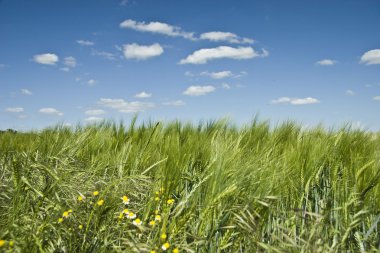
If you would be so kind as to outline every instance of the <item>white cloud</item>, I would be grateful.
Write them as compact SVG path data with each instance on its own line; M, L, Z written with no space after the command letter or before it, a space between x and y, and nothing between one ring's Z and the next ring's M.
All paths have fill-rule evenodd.
M379 101L380 101L380 96L376 96L372 98L374 99L372 100Z
M170 101L161 103L166 106L184 106L185 104L186 103L181 100L178 100L174 101Z
M77 40L76 42L81 45L84 46L93 46L95 43L91 41L87 40Z
M182 37L188 39L194 40L195 39L193 33L184 32L180 27L170 25L166 23L158 22L148 22L150 23L143 22L139 22L129 19L124 21L120 24L121 29L122 28L129 28L138 31L144 32L148 32L162 34L174 37Z
M106 59L111 60L116 60L116 55L112 53L103 51L98 51L94 49L92 49L91 54L92 55L96 56L100 56Z
M87 83L89 86L93 86L98 82L96 80L92 79L91 79L87 81Z
M26 89L21 89L21 94L26 95L32 95L33 94L30 90Z
M150 45L139 45L135 43L131 44L129 44L123 45L123 52L126 59L132 59L143 60L161 55L164 51L162 47L157 43Z
M247 44L253 44L255 40L247 38L242 38L235 34L230 32L213 31L211 32L202 33L200 36L200 39L211 40L209 41L218 42L225 41L230 43Z
M222 88L227 89L231 89L231 86L230 85L226 83L222 83Z
M103 119L104 118L94 116L90 116L90 117L85 118L85 121L89 122L93 122L102 121Z
M96 115L101 115L105 114L105 111L101 109L95 109L91 110L86 110L85 113L87 115L95 116Z
M214 72L210 72L204 71L206 72L201 72L200 75L207 76L208 76L214 79L221 79L229 77L232 77L233 75L231 71L226 71Z
M250 59L256 57L264 57L268 55L268 52L264 49L262 54L256 53L252 47L243 47L235 48L227 46L220 46L215 48L207 48L198 50L189 55L184 59L182 59L178 64L204 64L212 60L225 58L234 59Z
M65 57L64 60L64 64L69 67L73 68L75 67L77 63L76 64L76 59L74 57L70 56L69 57Z
M7 67L6 66L5 64L0 64L0 69L3 68Z
M279 104L283 103L284 104L300 105L311 104L320 103L320 101L318 99L310 97L302 98L293 98L285 97L281 97L277 99L271 101L272 104Z
M49 115L53 115L62 116L63 114L63 113L54 108L47 107L49 108L42 108L38 111L41 113Z
M59 60L58 56L54 54L50 53L46 53L46 54L33 55L35 56L33 58L36 63L48 65L55 65Z
M123 0L118 4L121 6L127 6L129 1L130 0Z
M380 49L375 49L373 50L367 51L367 52L363 54L361 58L360 63L367 65L380 64Z
M151 93L147 93L144 91L135 95L136 98L148 98L152 96L152 94Z
M193 96L197 96L206 95L208 93L214 92L216 87L208 85L210 86L191 86L186 89L183 93L184 95Z
M356 95L355 94L355 92L351 90L346 90L346 92L345 93L350 96Z
M63 67L59 69L62 71L67 72L71 71L69 70L71 69L67 67Z
M324 60L321 60L315 63L318 65L323 66L331 66L336 64L337 62L337 61L329 59L322 59Z
M130 113L142 111L155 107L154 103L142 102L136 101L132 102L128 102L123 99L119 99L101 98L98 102L99 105L117 110L120 112L125 113Z
M24 111L24 108L20 107L9 107L5 109L6 112L15 113L19 113Z
M185 74L185 76L191 77L196 76L190 71L186 71Z

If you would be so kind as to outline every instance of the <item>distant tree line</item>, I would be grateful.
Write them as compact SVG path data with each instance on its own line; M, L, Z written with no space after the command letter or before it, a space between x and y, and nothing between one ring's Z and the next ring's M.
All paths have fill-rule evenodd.
M0 134L8 133L15 134L17 133L17 131L13 129L9 129L5 130L0 130Z

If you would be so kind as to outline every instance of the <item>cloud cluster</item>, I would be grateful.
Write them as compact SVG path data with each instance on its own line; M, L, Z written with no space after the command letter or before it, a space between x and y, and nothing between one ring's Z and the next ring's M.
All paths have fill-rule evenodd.
M337 61L329 59L322 59L324 60L321 60L315 63L318 65L323 66L331 66L336 64L337 62Z
M361 56L360 64L361 63L367 65L369 65L380 64L380 49L376 49L368 51Z
M313 104L320 103L320 101L318 99L310 97L302 98L293 98L285 97L281 97L277 99L271 101L272 104L285 104L298 105Z
M147 93L144 91L142 92L141 92L135 95L136 98L148 98L152 96L152 94L151 93Z
M41 108L39 111L40 113L48 115L63 116L63 113L54 108L48 107L46 108Z
M247 38L242 38L235 34L230 32L213 31L211 32L202 33L200 36L200 39L209 40L209 41L218 42L226 42L240 44L253 44L255 40Z
M42 54L34 55L33 60L37 63L47 65L55 65L59 60L58 56L52 53L44 53L46 54Z
M208 76L212 78L213 79L221 79L231 77L233 76L233 73L230 71L225 71L213 72L203 71L205 72L201 72L200 75L204 76Z
M155 107L154 103L146 102L142 102L136 101L132 102L128 102L123 99L122 99L101 98L98 102L99 105L109 108L111 108L123 113L130 113L146 111L148 109L153 108Z
M129 44L123 45L123 52L126 59L146 60L146 59L154 57L161 55L164 51L160 44L156 43L155 43L151 45L141 45L134 43L133 44Z
M25 89L21 89L21 94L26 95L32 95L33 94L30 90L23 88Z
M87 40L79 40L75 41L80 45L85 46L91 46L95 45L95 43L91 41Z
M183 93L184 95L193 96L200 96L205 95L207 94L215 91L215 87L210 85L206 86L191 86L186 89Z
M24 112L24 108L20 107L9 107L5 109L6 112L13 113L19 113Z
M251 59L257 57L264 57L268 55L268 53L265 49L262 54L257 52L251 47L240 47L236 48L227 46L220 46L215 48L208 48L197 50L180 61L179 64L204 64L210 61L218 59L235 59L239 60L246 59Z

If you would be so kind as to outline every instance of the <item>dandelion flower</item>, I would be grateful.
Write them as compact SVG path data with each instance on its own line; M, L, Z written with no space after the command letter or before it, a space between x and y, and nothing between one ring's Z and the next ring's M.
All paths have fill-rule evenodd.
M174 199L168 199L167 201L167 205L168 204L170 205L174 203Z
M167 236L164 232L161 236L161 239L165 240L167 237Z
M156 221L161 221L161 216L160 215L156 215L155 218Z
M137 226L139 226L143 223L142 222L138 217L137 219L135 219L132 223Z
M150 253L156 253L156 251L155 250L151 250Z
M128 209L124 209L122 213L126 215L130 214L129 213L129 210Z
M63 222L63 218L59 218L58 221L58 223L62 223Z
M122 199L124 205L128 205L130 201L130 199L126 196L124 196L120 199Z
M155 197L155 201L159 201L161 199L158 197L159 196Z
M154 226L155 225L155 221L153 220L149 222L150 227L151 226Z
M158 195L161 193L158 191L156 191L155 194Z
M81 224L77 227L81 230L83 229L83 225Z
M12 239L9 243L9 246L12 247L14 246L14 241Z
M98 206L102 206L104 204L104 200L102 199L98 201L97 204Z
M122 219L124 217L124 213L122 212L121 212L118 217L118 219Z
M78 196L77 200L79 201L83 201L85 199L81 196Z
M94 191L93 194L94 196L98 196L99 195L99 191Z
M65 213L64 211L62 217L65 218L67 218L69 215L69 211L65 211Z
M71 213L74 211L71 209L69 209L68 212Z
M168 249L169 249L170 245L167 241L166 243L163 244L161 248L165 251Z
M3 247L5 245L6 241L4 240L0 240L0 247Z
M136 218L136 214L132 213L134 212L130 212L127 214L127 218L130 219L135 219Z
M172 252L175 253L179 253L179 249L178 248L174 248Z

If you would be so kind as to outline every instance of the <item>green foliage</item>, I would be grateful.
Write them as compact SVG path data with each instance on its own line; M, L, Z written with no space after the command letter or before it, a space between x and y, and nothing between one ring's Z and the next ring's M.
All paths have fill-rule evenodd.
M380 135L350 128L329 131L320 126L312 129L303 129L294 122L286 122L271 129L269 123L255 120L248 126L238 128L226 121L212 121L195 125L178 121L169 123L149 122L137 126L135 118L129 126L107 122L73 129L59 126L38 132L0 134L0 226L1 252L149 252L154 249L161 253L164 242L170 242L170 253L176 247L183 252L378 252L380 244ZM126 208L142 221L142 225L137 226L121 212ZM162 217L153 227L148 223L156 218L155 210ZM125 194L131 201L125 207L121 199ZM100 191L95 197L93 191ZM166 233L166 240L160 237ZM175 200L171 205L167 200Z

